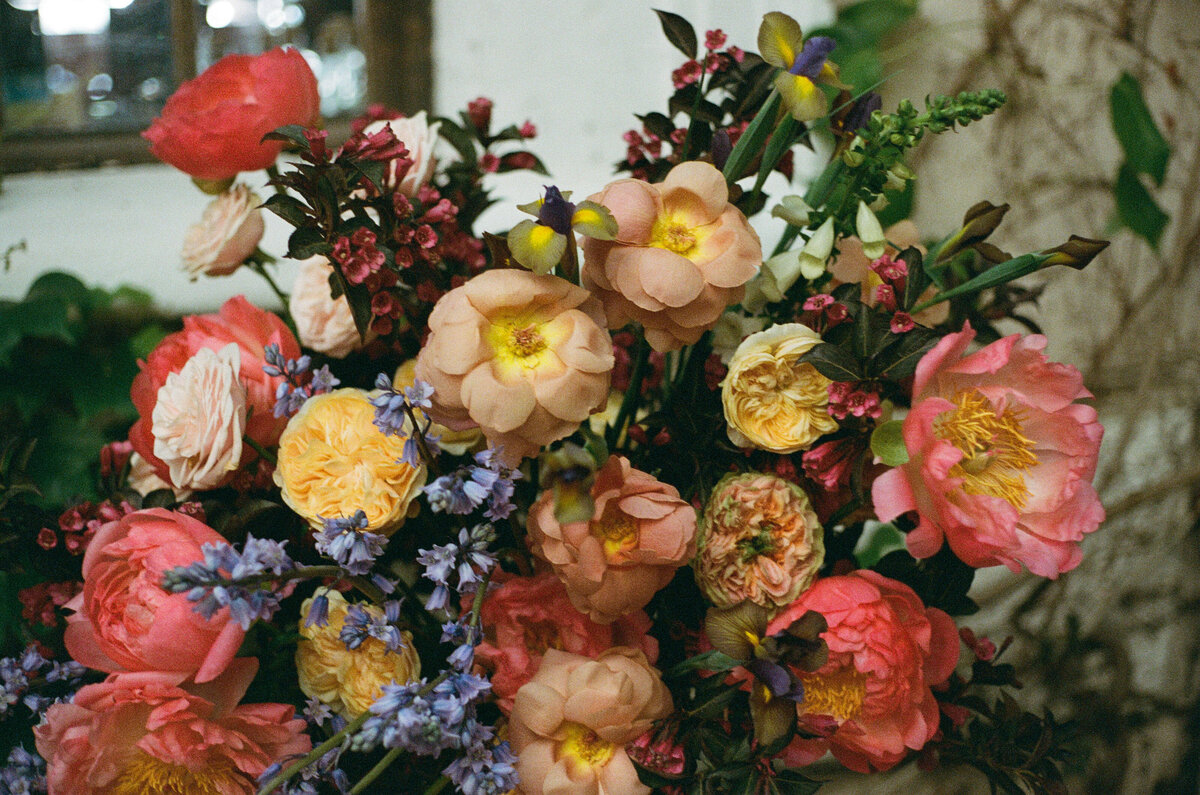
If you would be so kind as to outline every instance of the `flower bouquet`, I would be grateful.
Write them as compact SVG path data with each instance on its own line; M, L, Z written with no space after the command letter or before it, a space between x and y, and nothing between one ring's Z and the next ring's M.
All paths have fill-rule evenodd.
M1013 281L1051 265L1082 268L1107 244L1083 238L1015 257L990 242L1008 207L983 201L966 210L961 228L927 239L906 219L914 176L904 156L923 139L983 119L1005 101L987 89L883 110L879 95L840 76L836 33L806 36L788 15L767 13L752 52L659 11L666 38L685 54L668 108L639 115L617 180L605 186L547 186L519 207L530 216L502 234L476 229L491 173L544 167L527 148L534 125L498 127L481 97L456 118L406 117L374 106L339 144L317 125L316 81L296 51L228 57L177 91L146 135L154 152L215 197L184 243L184 267L198 277L254 268L280 295L275 313L236 297L149 345L130 389L138 420L100 456L103 497L48 516L19 489L19 454L5 453L2 527L57 568L22 562L25 648L0 663L11 752L0 778L9 792L144 793L801 793L816 791L834 763L866 774L906 763L974 765L1006 792L1061 789L1062 730L1052 717L1023 712L1008 692L1019 685L999 646L958 623L977 608L967 595L976 569L1000 565L1053 579L1080 563L1080 542L1105 516L1091 484L1102 431L1078 370L1047 360L1041 334L1003 334L1036 295ZM265 210L292 225L285 256L303 263L288 294L275 284L273 257L259 248ZM773 172L790 179L794 148L822 151L827 164L801 195L766 195ZM785 230L766 247L750 219L770 214ZM266 200L237 175L266 168Z

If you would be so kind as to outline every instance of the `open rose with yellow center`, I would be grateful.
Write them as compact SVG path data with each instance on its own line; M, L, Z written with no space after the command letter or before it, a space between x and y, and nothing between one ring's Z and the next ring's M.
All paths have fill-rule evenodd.
M945 539L958 557L975 568L1002 564L1017 572L1023 563L1032 573L1052 578L1077 566L1082 557L1079 542L1104 520L1104 510L1092 485L1103 430L1094 408L1074 401L1091 396L1074 366L1049 362L1043 352L1047 339L1040 335L1005 337L967 356L966 350L976 334L967 323L962 332L945 336L918 364L913 389L913 407L904 420L902 432L909 461L877 478L871 492L880 521L888 521L909 510L917 510L921 524L907 536L908 549L919 559L936 554Z
M672 699L657 670L650 666L642 652L616 646L593 659L553 649L547 651L535 677L518 691L509 724L509 738L518 758L516 765L523 795L549 795L556 793L583 795L649 795L651 789L643 784L624 747L650 729L653 721L666 717L672 711Z
M776 476L758 473L728 474L714 488L704 511L694 568L697 582L708 598L720 608L749 600L774 612L792 602L812 583L824 561L825 550L822 526L805 493L797 486Z
M619 226L615 240L584 238L583 283L602 300L609 328L619 328L634 320L644 327L646 339L655 350L665 352L696 342L704 332L714 326L726 307L742 299L745 284L757 273L762 261L761 242L740 211L728 202L728 187L722 174L710 164L690 160L673 168L662 184L651 184L631 178L613 182L589 200L608 208Z
M827 410L829 380L808 363L797 360L821 341L820 335L804 325L792 323L777 325L750 335L739 345L730 362L728 374L722 383L722 402L730 440L741 447L755 447L777 453L788 454L807 448L818 438L837 429L837 424Z
M404 644L396 651L389 651L385 642L370 636L354 649L349 649L339 636L350 606L340 592L330 589L321 592L328 600L327 623L323 626L301 620L299 629L301 637L297 644L296 663L300 689L307 696L316 698L347 719L352 719L365 712L382 693L383 686L394 682L404 684L420 677L420 661L408 631L400 632ZM382 609L371 605L362 605L361 609L376 617L382 616ZM301 616L308 616L313 599L309 598L301 606Z
M385 435L374 423L375 410L366 391L347 388L309 398L291 419L280 439L275 480L286 504L318 530L323 527L323 519L352 516L360 508L367 516L369 532L391 534L404 522L411 504L425 483L426 473L424 465L414 467L401 461L405 438L401 435Z
M541 447L570 434L607 400L614 358L599 302L586 291L558 277L508 269L486 271L440 298L429 317L430 335L417 360L415 376L434 387L429 417L454 430L480 426L493 447L501 448L504 461L510 465L537 453Z

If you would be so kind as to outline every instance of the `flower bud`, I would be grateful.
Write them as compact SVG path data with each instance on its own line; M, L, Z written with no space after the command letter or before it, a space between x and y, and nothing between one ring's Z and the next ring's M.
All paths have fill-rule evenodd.
M864 201L860 200L856 218L856 228L863 247L864 254L870 259L875 260L882 256L886 248L886 239L880 223L875 215Z
M793 226L804 227L808 225L808 220L812 209L799 195L789 195L781 198L780 203L771 209L772 217L781 218Z
M835 235L832 217L826 219L807 242L800 253L799 265L801 273L806 279L813 280L825 272L825 265L832 251Z

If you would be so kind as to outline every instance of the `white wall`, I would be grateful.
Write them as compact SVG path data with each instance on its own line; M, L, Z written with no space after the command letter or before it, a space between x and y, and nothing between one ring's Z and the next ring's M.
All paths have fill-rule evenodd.
M612 163L624 156L623 132L638 124L631 114L663 109L671 91L670 72L684 60L662 37L653 7L674 11L691 20L701 38L707 28L722 27L732 43L753 50L761 14L778 8L792 14L807 28L832 18L832 0L745 0L735 3L712 0L610 0L600 3L524 0L493 3L479 0L438 0L435 4L435 113L452 113L480 94L495 100L494 120L503 124L533 120L540 132L530 148L542 157L560 187L584 196L600 188L612 175ZM257 276L247 270L228 277L191 282L179 266L178 252L184 230L199 217L207 201L184 175L166 166L130 166L81 171L7 176L0 194L0 250L23 239L29 249L15 255L10 273L0 273L0 298L20 297L39 273L52 269L72 271L88 283L112 287L125 282L150 291L163 306L178 309L210 309L238 291L264 306L274 306L274 297ZM494 177L497 195L509 199L484 216L482 229L506 229L520 215L512 206L536 198L547 179L529 173ZM288 226L270 216L264 249L277 255L284 250ZM293 278L292 264L284 262L278 277L285 291ZM266 178L260 173L243 176L251 186L261 186Z

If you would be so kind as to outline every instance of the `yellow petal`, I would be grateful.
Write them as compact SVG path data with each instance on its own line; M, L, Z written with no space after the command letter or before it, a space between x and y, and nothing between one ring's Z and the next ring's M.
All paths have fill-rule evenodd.
M514 259L523 266L540 275L548 273L562 258L567 246L567 238L548 227L526 219L518 224L508 233L507 242L511 253Z
M792 68L797 55L801 50L803 45L803 34L800 26L793 18L781 12L772 12L765 14L758 33L758 47L761 57L768 63L786 70Z
M579 204L572 218L572 225L575 230L588 237L601 240L614 240L618 229L618 224L607 208L594 202L584 201Z
M825 116L829 109L829 102L825 93L806 77L783 72L776 77L774 83L781 95L784 105L797 121L806 122Z

